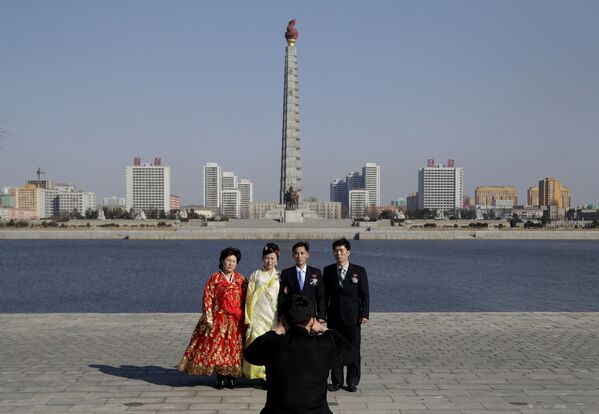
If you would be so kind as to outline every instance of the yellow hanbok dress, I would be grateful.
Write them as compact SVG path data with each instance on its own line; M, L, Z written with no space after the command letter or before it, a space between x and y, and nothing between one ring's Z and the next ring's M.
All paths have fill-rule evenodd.
M277 325L277 308L279 289L279 275L276 269L267 272L262 269L254 272L250 275L247 292L245 307L245 322L248 327L246 334L246 347L255 339L273 328ZM243 359L243 373L246 378L251 379L266 379L265 366L257 366L250 364Z

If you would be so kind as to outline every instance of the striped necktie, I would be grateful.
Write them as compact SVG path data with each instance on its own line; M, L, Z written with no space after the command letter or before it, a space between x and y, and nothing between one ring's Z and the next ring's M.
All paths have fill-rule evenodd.
M343 267L339 267L338 270L339 284L342 288L343 286L343 280L344 282L346 272L344 268Z

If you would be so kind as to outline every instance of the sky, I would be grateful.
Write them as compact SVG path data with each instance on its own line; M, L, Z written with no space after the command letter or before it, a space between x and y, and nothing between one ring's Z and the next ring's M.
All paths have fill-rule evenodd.
M299 37L297 43L304 194L328 201L330 180L360 170L367 161L381 166L381 203L417 190L417 172L431 158L443 164L450 158L464 170L465 194L472 195L480 185L515 185L524 204L527 188L547 176L555 177L571 188L573 205L599 201L599 23L599 2L578 0L368 1L118 1L0 0L0 186L22 186L40 166L48 180L67 182L101 197L125 194L125 168L138 155L147 163L158 157L171 168L171 189L186 204L202 204L202 166L210 161L254 183L254 200L277 200L279 190L285 42L284 35L288 20L296 18Z

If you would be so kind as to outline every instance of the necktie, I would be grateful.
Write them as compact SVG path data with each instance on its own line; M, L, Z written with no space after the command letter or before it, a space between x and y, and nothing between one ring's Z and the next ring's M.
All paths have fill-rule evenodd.
M339 267L338 270L339 280L339 284L342 288L343 287L343 283L345 276L345 270L343 267Z
M299 283L300 291L303 290L304 282L304 277L303 272L302 270L298 270L298 281Z

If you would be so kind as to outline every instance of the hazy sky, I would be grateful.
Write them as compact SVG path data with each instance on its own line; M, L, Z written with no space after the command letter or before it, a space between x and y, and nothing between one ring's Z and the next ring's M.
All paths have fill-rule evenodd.
M38 165L50 180L71 183L100 197L125 194L125 169L136 155L148 162L159 155L172 171L172 192L181 196L183 204L202 203L202 165L217 161L224 170L254 181L256 200L277 200L280 167L285 30L289 18L297 18L304 195L328 200L330 180L359 169L368 161L381 165L382 203L417 190L417 171L430 158L443 162L451 158L464 170L465 194L473 195L476 185L517 185L522 202L527 188L547 176L555 176L572 189L573 203L599 202L599 1L331 1L40 1L0 0L0 128L6 132L0 153L0 186L17 186L34 177Z

